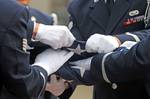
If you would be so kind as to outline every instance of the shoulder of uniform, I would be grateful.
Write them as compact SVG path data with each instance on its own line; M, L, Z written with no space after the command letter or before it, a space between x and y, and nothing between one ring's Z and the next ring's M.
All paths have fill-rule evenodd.
M30 14L33 15L44 15L46 14L40 11L40 10L30 7L29 6Z
M47 24L51 24L53 19L53 17L52 16L47 14L47 13L42 12L37 9L30 7L30 12L31 18L32 16L36 18L36 20L40 22L40 23Z
M73 7L86 5L89 1L92 1L90 0L71 0L69 4L69 6L73 6Z
M19 19L18 17L20 17L20 15L25 14L29 14L25 11L27 11L25 7L16 2L12 0L0 0L0 5L1 3L0 9L4 9L2 10L0 10L0 15L1 13L0 20L1 25L3 25L7 27L9 24L9 26Z
M68 11L71 12L71 11L78 12L83 8L87 6L86 5L92 0L71 0L68 7Z

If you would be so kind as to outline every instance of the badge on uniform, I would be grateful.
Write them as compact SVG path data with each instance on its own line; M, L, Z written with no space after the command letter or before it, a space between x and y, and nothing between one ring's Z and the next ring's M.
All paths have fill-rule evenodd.
M125 27L138 23L143 21L144 23L144 15L140 15L140 16L133 17L126 19L123 23L123 24Z
M129 12L129 16L134 16L139 15L139 10L134 10Z
M129 18L124 21L123 24L126 27L130 25L132 25L134 24L142 21L144 22L144 15L139 15L140 14L140 11L139 10L133 10L129 12L129 16L131 17ZM139 15L139 16L138 15Z
M28 47L27 41L26 37L25 39L24 37L22 40L22 49L25 53L27 50L27 45Z

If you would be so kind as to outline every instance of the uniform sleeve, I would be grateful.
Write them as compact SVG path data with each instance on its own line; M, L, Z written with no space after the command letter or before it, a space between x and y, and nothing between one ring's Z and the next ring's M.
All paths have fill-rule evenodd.
M122 43L126 41L134 41L139 42L139 41L144 39L148 37L150 34L149 30L150 32L149 28L148 30L146 29L144 30L133 32L128 32L124 34L116 35L116 36L121 42Z
M147 73L149 72L150 68L150 55L149 51L150 47L149 43L150 41L150 36L148 36L148 37L137 44L130 49L131 50L125 49L111 53L112 54L108 54L104 61L104 56L106 56L106 55L106 54L100 54L95 56L92 61L91 66L91 73L98 78L96 79L99 80L103 81L108 82L107 80L110 80L108 81L118 83L121 82L126 82L134 80L140 80L145 79ZM104 68L102 65L104 62ZM102 73L106 72L105 73L105 74Z
M83 70L83 68L71 68L73 67L67 64L67 66L64 66L60 69L59 69L57 73L65 79L69 80L73 80L78 84L93 85L98 82L101 83L117 83L128 82L134 80L141 80L145 79L145 75L149 72L150 66L149 68L150 62L150 56L149 51L150 47L149 44L150 40L150 36L148 36L130 49L122 48L117 49L115 52L111 53L106 53L108 54L103 53L95 55L94 56L91 63L91 69L88 71ZM102 66L103 64L104 62L104 67ZM147 32L149 31L148 29Z
M28 19L28 13L27 9L15 3L10 0L11 3L11 6L17 6L13 8L16 12L12 14L11 21L7 23L4 20L5 26L3 29L1 29L0 38L0 56L1 54L0 61L1 66L0 68L2 72L1 75L2 78L1 79L8 91L17 97L21 99L25 99L38 98L40 97L43 91L45 84L45 80L47 76L47 75L46 71L38 66L31 67L29 64L29 54L26 50L27 42L27 32L26 34ZM5 16L5 12L3 15L3 12L1 17L4 16L7 18L7 16ZM6 9L8 9L8 6L6 6ZM11 13L13 12L10 9ZM7 28L4 28L6 27L7 25ZM5 0L1 0L4 1ZM19 11L18 9L19 7ZM8 1L6 0L8 2L9 0Z

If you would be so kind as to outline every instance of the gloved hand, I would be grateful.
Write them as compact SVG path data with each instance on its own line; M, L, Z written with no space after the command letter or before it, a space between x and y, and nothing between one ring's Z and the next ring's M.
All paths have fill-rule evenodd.
M70 47L73 43L75 39L75 38L70 31L66 26L60 26L56 25L52 26L49 25L39 24L37 32L34 38L36 39L34 40L38 40L43 43L49 45L53 48L56 49L64 47Z
M128 49L130 49L132 47L136 44L137 44L137 42L131 41L125 41L124 43L120 45L120 47L124 47Z
M53 95L58 96L62 94L69 86L68 82L65 80L59 77L59 80L56 75L51 75L50 78L50 82L47 82L46 89L44 90L51 92Z
M86 44L86 48L87 52L92 53L90 52L94 52L98 53L96 52L101 53L107 53L112 51L118 47L119 47L119 43L116 37L114 37L109 35L105 36L107 35L95 34L93 35L87 40Z
M35 60L35 64L34 62L33 67L34 65L39 66L43 68L47 71L48 75L53 73L57 71L66 61L71 58L71 55L72 57L74 53L72 52L70 52L62 50L56 50L48 49L38 55Z

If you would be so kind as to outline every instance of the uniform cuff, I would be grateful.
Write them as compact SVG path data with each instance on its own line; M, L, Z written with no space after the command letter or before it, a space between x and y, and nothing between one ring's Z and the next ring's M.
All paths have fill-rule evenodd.
M113 90L117 89L117 84L113 82L111 82L111 79L109 79L108 73L109 75L107 67L108 65L105 64L107 63L106 60L107 62L106 58L111 54L112 54L112 52L110 53L104 54L100 54L94 57L92 63L91 70L93 75L96 79L98 82L103 83L104 82L110 85L112 89L115 89Z
M126 41L135 41L135 40L132 36L124 34L120 34L122 35L116 35L116 37L120 40L121 44L125 42Z
M33 65L35 66L31 66L41 72L45 77L46 80L48 76L48 75L47 71L43 68L39 66Z
M94 56L91 62L91 70L90 68L91 72L93 78L94 76L95 81L99 81L97 82L101 81L99 82L105 82L102 75L102 65L101 67L103 56L106 54L99 54L95 56Z

